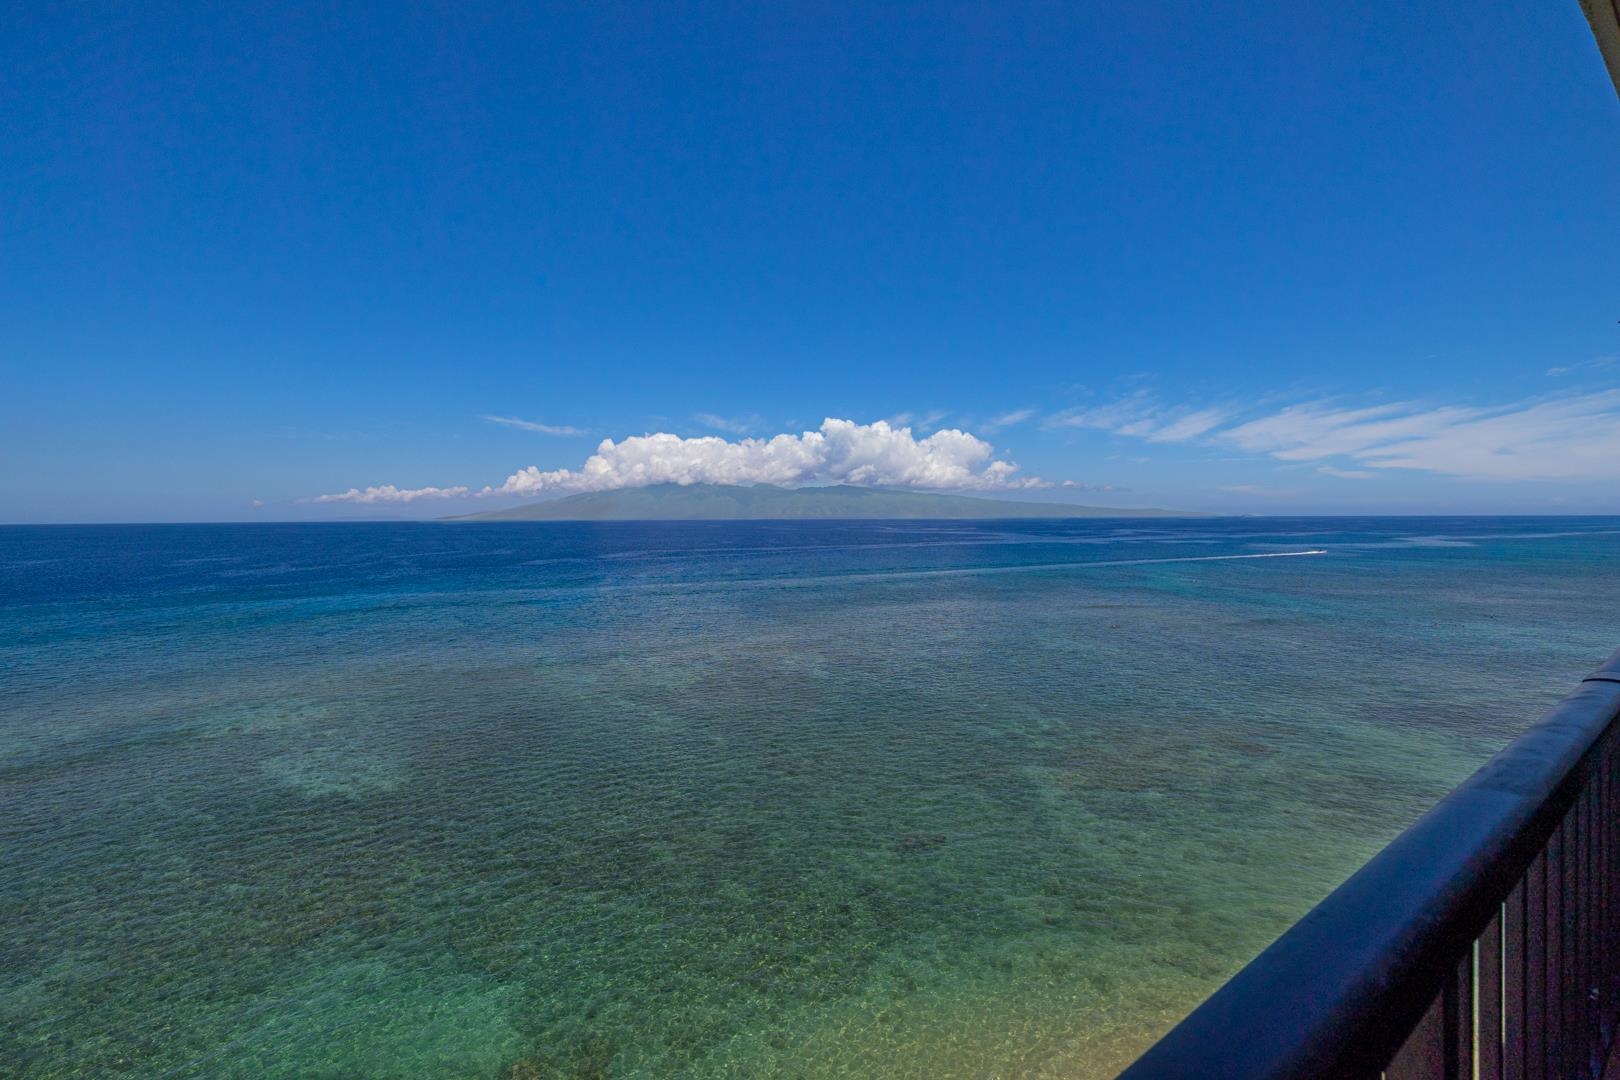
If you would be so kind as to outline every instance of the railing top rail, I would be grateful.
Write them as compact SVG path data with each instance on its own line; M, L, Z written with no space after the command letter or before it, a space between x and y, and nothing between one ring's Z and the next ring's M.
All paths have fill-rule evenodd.
M1589 752L1620 713L1620 654L1619 650L1538 722L1469 778L1285 933L1122 1074L1119 1080L1286 1080L1379 1074L1421 1017L1448 971L1452 971L1538 853L1586 782Z

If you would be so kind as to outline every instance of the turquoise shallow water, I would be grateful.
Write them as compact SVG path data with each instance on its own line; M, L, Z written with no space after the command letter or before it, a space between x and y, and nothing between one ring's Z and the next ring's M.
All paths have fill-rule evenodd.
M1285 521L214 526L0 529L0 1074L26 1077L1108 1077L1620 644L1620 520L1336 519Z

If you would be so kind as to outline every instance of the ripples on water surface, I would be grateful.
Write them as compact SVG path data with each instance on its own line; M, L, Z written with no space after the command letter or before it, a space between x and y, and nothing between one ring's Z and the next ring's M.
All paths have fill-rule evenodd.
M566 524L0 528L0 1073L25 1077L532 1077L1109 1076L1620 644L1620 525L1611 520L1341 520L1128 522ZM1210 558L1311 550L1326 554L1287 558Z

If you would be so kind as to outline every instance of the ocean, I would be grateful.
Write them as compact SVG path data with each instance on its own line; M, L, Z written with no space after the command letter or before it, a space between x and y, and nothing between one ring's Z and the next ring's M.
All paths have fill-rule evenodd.
M1338 518L1042 521L206 525L0 528L0 1075L176 1078L1109 1077L1620 645L1620 519Z

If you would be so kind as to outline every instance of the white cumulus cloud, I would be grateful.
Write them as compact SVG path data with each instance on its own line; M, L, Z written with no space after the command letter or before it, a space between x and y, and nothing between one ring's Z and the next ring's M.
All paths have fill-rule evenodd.
M684 438L666 432L604 441L579 469L542 470L532 465L511 475L502 486L483 489L481 495L528 495L608 490L665 483L770 484L789 486L822 483L840 483L934 489L1005 490L1047 486L1040 479L1016 477L1017 465L995 458L991 444L965 431L945 428L919 440L909 428L882 421L866 424L828 417L816 431L732 440L715 436Z

